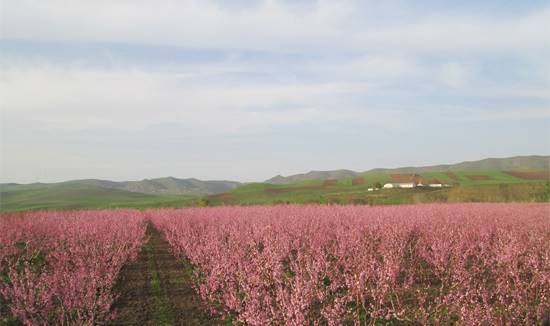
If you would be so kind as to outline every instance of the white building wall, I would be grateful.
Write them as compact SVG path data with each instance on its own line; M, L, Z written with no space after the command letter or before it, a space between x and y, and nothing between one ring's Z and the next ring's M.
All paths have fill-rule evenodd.
M402 183L397 186L400 188L414 188L414 183Z

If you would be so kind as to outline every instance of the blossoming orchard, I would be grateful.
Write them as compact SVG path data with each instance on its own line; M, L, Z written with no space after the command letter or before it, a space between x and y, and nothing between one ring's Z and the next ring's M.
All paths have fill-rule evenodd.
M0 322L17 322L27 325L72 324L83 325L123 323L124 308L149 300L152 319L185 322L186 308L174 301L170 288L177 284L183 292L187 287L211 322L253 325L405 325L409 324L524 325L542 323L550 314L550 204L427 204L398 206L348 206L302 205L133 210L66 211L43 211L2 215L0 221ZM123 290L129 274L143 261L148 266L145 286L152 287L125 303ZM164 245L176 271L165 273L162 261L154 260Z
M0 244L0 271L2 278L0 285L0 294L3 314L11 314L26 325L70 324L85 325L97 324L111 320L114 315L110 308L116 295L112 290L118 274L125 263L135 258L143 243L145 226L143 215L137 211L127 210L60 212L42 212L3 216L0 220L1 237Z

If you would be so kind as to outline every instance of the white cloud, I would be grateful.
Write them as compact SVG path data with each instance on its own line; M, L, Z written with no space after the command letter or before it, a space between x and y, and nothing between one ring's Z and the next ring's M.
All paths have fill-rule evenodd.
M449 11L436 15L399 8L399 14L386 14L380 2L319 0L297 5L290 1L231 2L200 0L114 0L81 1L57 0L0 0L0 41L8 40L6 53L0 53L0 109L3 138L0 142L1 163L9 166L2 178L27 180L33 176L50 179L108 175L102 167L109 167L111 177L137 162L146 162L140 176L165 175L187 168L209 175L208 164L213 164L212 146L224 151L223 136L234 137L241 147L234 152L242 161L228 160L220 163L219 176L230 166L239 166L244 175L256 166L246 163L248 157L270 157L276 164L256 168L278 174L280 158L275 151L247 147L252 140L241 141L248 133L271 134L271 145L279 145L282 153L293 147L295 156L310 169L315 161L334 160L335 168L345 166L350 153L372 152L371 147L392 148L401 153L409 147L397 145L390 135L400 134L411 142L425 142L421 126L492 120L491 135L500 135L499 122L548 120L550 31L550 8L535 13L504 16L474 15ZM309 128L309 134L321 137L325 127L334 133L325 138L335 147L324 159L312 158L310 147L299 147L303 130ZM196 152L190 160L189 149L175 158L174 148L156 151L159 144L181 145L180 141ZM435 139L462 139L463 128L453 132L451 127ZM323 140L308 142L325 151ZM153 156L157 154L169 158L160 163ZM74 174L64 174L68 165L74 166ZM82 54L88 47L102 53ZM188 61L186 51L196 51ZM214 58L201 58L203 51ZM340 149L349 143L352 151ZM366 157L356 156L361 165ZM287 139L278 143L282 132ZM532 143L526 140L520 149ZM344 138L347 131L354 137Z
M139 129L152 124L181 123L220 132L307 122L336 120L340 114L322 103L325 99L368 90L368 85L360 83L303 83L257 85L250 83L231 85L193 85L193 75L137 70L107 70L46 65L35 67L16 67L4 68L0 80L0 95L2 99L2 110L13 115L26 116L27 119L43 121L47 127L69 130L101 128ZM284 103L284 107L278 107L276 103Z
M264 1L256 5L233 10L202 0L166 1L111 1L105 0L78 2L63 0L48 1L4 0L2 15L2 39L59 40L78 42L116 42L169 45L202 48L219 48L298 52L306 50L339 51L362 51L376 49L425 52L438 51L464 51L493 49L503 49L517 51L530 51L549 48L549 29L550 9L513 20L482 16L470 17L448 14L444 16L421 16L385 23L382 16L379 20L364 14L369 11L369 4L360 6L357 2L320 0L302 10L281 1Z
M474 73L471 68L465 65L460 64L456 63L447 63L440 68L439 79L444 85L455 89L459 89L471 85L472 80Z
M310 72L315 72L333 78L356 79L369 80L378 84L390 81L395 81L405 77L420 76L426 73L424 70L416 61L414 56L397 55L387 54L389 55L374 54L350 58L342 58L338 61L312 61L300 68Z
M260 83L239 78L233 83L199 82L203 76L229 71L238 71L242 67L227 65L204 70L186 71L187 67L175 68L171 71L131 68L110 69L75 65L35 64L0 64L0 96L2 100L1 111L12 117L23 117L27 120L41 121L44 127L54 130L74 131L107 128L125 130L140 130L149 126L170 123L181 124L218 133L234 132L245 129L257 129L307 123L341 122L374 119L379 119L391 129L389 121L399 119L394 112L407 112L407 107L414 107L414 103L403 103L401 107L385 104L388 100L365 102L356 99L370 96L401 97L411 90L402 90L390 84L404 78L411 78L418 83L429 83L442 84L465 96L504 97L508 96L547 100L550 96L547 89L496 87L479 89L476 74L470 67L454 63L429 68L416 66L415 62L399 57L379 57L373 56L351 61L347 64L333 64L313 63L305 68L307 72L319 68L327 78L315 81L297 80L292 81ZM340 81L324 81L339 73L343 74ZM436 74L436 78L432 81L431 74Z
M444 16L424 17L420 20L396 26L383 26L379 29L367 31L363 34L359 33L355 41L370 45L375 48L392 48L412 50L420 52L445 51L468 51L485 50L496 51L503 50L523 52L539 51L544 49L548 50L550 46L550 9L548 8L543 11L516 19L497 19L490 17L479 17Z
M529 119L550 119L550 106L542 107L524 107L502 108L497 109L477 107L456 107L452 106L441 109L441 119L451 121L481 121L485 122L492 121L517 121Z

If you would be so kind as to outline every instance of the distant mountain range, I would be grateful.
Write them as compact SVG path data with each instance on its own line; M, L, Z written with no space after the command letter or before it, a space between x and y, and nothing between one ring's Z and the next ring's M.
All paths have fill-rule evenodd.
M68 185L81 185L93 188L119 190L124 191L154 195L171 194L209 195L228 191L241 185L241 183L233 181L222 181L218 180L206 181L199 180L194 178L182 179L171 177L147 179L139 181L126 181L118 182L106 180L92 179L74 180L56 183L37 183L24 185L16 184L1 184L2 188L20 189L38 189Z
M285 177L280 175L278 175L270 179L265 181L265 183L276 184L286 184L309 180L320 180L341 179L350 177L354 177L360 175L360 173L355 171L347 170L333 170L331 171L311 171L306 173L293 175Z
M311 171L307 173L293 175L284 177L285 176L278 175L270 179L265 181L265 183L276 184L287 184L309 180L321 180L340 179L370 174L414 173L431 172L454 171L489 171L493 170L504 171L533 171L550 170L550 156L520 156L505 158L491 158L475 161L465 161L460 163L417 167L383 168L377 168L362 172L347 170L317 171Z
M40 190L44 191L53 187L57 189L67 186L82 186L86 188L99 190L104 189L152 195L168 195L177 194L200 195L211 195L226 192L236 188L244 184L234 181L218 180L204 181L193 178L181 179L170 177L147 179L139 181L123 181L119 182L106 180L94 179L73 180L64 182L50 183L17 184L13 183L0 184L1 192L9 191ZM264 182L271 184L287 184L309 180L320 180L341 179L368 174L415 173L445 171L487 171L491 170L508 171L550 170L550 156L518 156L507 158L490 158L477 161L469 161L453 164L417 167L385 168L380 168L359 172L348 170L316 171L288 176L278 175Z

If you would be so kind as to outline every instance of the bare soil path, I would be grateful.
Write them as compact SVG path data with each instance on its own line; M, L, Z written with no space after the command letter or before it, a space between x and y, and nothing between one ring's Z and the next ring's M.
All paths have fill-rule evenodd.
M121 295L114 305L114 309L118 312L118 318L114 321L113 325L219 325L224 324L218 319L211 316L192 287L192 278L191 267L174 257L170 251L169 244L153 226L149 224L146 235L149 239L144 246L137 259L122 270L116 289Z

